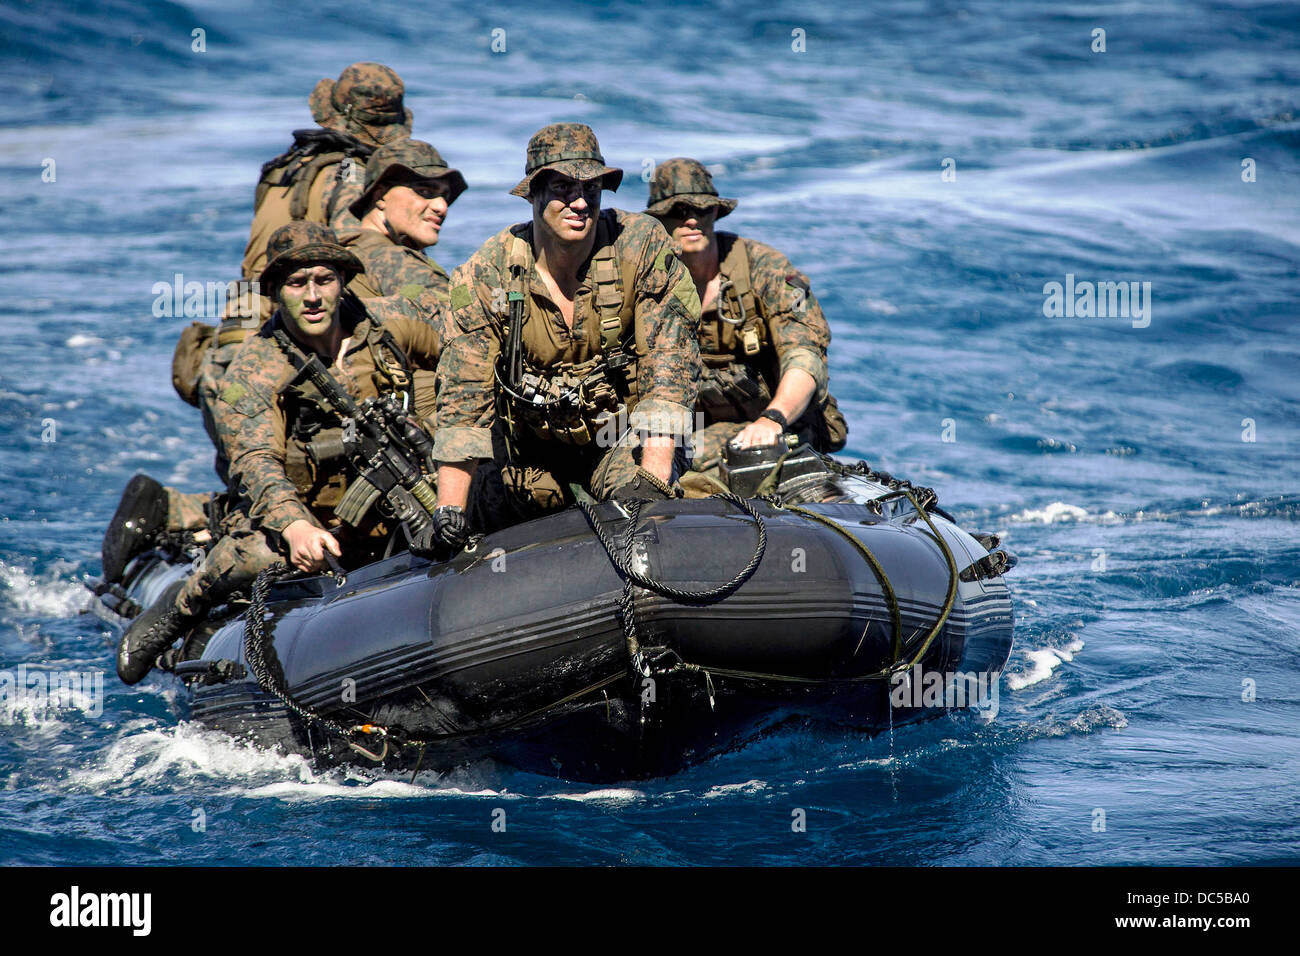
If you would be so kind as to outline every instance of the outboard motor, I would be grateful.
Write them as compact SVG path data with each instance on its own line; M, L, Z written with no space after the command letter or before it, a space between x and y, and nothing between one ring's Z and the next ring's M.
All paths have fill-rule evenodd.
M787 503L803 503L841 500L846 496L823 457L808 444L799 445L795 435L786 435L783 440L770 445L743 448L729 444L725 447L720 468L722 478L732 492L743 497L779 493Z

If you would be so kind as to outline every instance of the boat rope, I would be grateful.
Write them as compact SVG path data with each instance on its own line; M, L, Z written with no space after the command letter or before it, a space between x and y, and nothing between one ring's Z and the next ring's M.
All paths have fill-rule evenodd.
M621 556L608 530L595 515L595 505L582 501L578 504L623 581L623 587L618 604L618 614L623 631L631 666L634 672L644 677L650 676L651 671L640 646L636 625L634 584L685 604L703 604L714 603L730 595L751 577L760 564L767 546L767 535L764 521L750 502L728 491L711 497L730 502L754 518L758 541L747 565L729 580L716 586L697 591L683 590L654 579L636 570L635 565L636 530L644 501L636 499L621 502L628 518Z
M648 590L687 604L704 604L713 603L730 595L749 579L758 567L766 550L767 534L764 521L750 501L730 492L716 494L710 497L730 502L754 519L757 535L757 543L749 562L729 580L716 586L697 591L684 590L653 579L635 569L633 565L635 540L634 533L644 501L632 500L620 502L628 515L627 535L621 560L617 555L618 549L607 529L595 515L595 506L586 502L578 504L617 570L623 577Z
M387 757L390 741L400 747L403 743L421 744L421 761L427 744L492 734L522 725L627 678L626 671L616 672L560 699L513 718L473 729L432 733L410 731L399 725L385 726L371 722L348 726L295 699L285 688L282 670L268 660L269 638L265 625L267 597L274 582L297 572L278 561L257 575L244 621L244 656L259 686L300 717L344 739L350 748L379 763ZM958 572L952 552L908 482L877 502L906 497L927 525L949 568L947 593L940 614L909 661L902 662L901 614L896 594L882 565L864 544L845 529L821 515L798 506L782 507L777 499L764 499L770 504L826 525L850 541L867 561L880 582L890 608L894 637L891 664L874 673L849 677L816 678L695 664L678 659L662 673L681 671L703 673L712 700L712 677L822 685L886 679L919 663L941 631L956 600ZM636 500L623 503L629 517L623 547L619 549L589 503L578 504L625 583L618 607L632 666L639 673L648 677L652 671L645 659L636 632L634 584L686 604L716 603L733 593L751 577L761 563L768 539L764 520L750 501L730 493L712 496L734 504L754 519L758 539L751 560L730 581L697 591L684 590L653 579L635 569L635 531L644 502ZM362 735L382 737L384 747L378 754L355 742ZM932 496L927 504L938 511Z
M941 632L954 606L957 592L958 570L950 548L921 503L925 500L932 510L938 510L933 490L923 499L915 493L910 483L900 481L898 489L876 500L881 502L901 498L907 499L929 528L930 534L943 556L949 572L946 595L938 616L916 649L904 663L903 657L901 612L895 592L882 565L862 542L841 526L819 514L798 506L783 506L768 499L778 509L794 512L828 526L851 542L871 567L880 583L890 609L894 638L890 664L870 674L842 677L809 677L696 664L679 659L665 669L665 673L680 671L702 673L710 684L712 676L752 680L819 685L853 683L890 679L897 673L909 670L920 661ZM619 606L634 666L648 676L635 633L634 607L630 601L630 579L625 577L624 599Z
M265 627L266 601L270 588L275 581L295 572L282 562L276 562L258 573L251 590L250 601L244 620L244 650L245 658L260 687L277 698L289 709L307 721L315 723L348 739L364 731L364 726L350 728L295 700L283 687L283 674L278 665L273 668L267 659L267 651L270 645Z
M841 525L825 516L798 505L787 505L785 509L826 526L849 542L864 558L876 576L889 609L893 634L892 651L892 660L895 664L901 655L902 635L901 612L896 593L881 563L863 542ZM871 623L869 620L863 633L864 639Z
M949 571L946 596L938 616L916 650L906 662L900 662L901 650L897 640L890 664L874 673L844 677L819 678L700 665L682 661L673 664L670 669L743 679L818 685L862 682L876 680L888 680L898 673L908 671L921 660L941 631L954 606L957 592L958 570L950 548L910 488L903 488L876 500L883 501L906 497L926 523L939 549L943 555ZM897 599L882 566L877 573L890 595L891 615L897 611ZM832 522L824 522L860 546L860 551L866 556L871 553L855 537ZM794 506L784 508L822 521L822 516ZM875 571L879 563L872 555L869 561ZM896 623L896 637L901 631L901 620Z

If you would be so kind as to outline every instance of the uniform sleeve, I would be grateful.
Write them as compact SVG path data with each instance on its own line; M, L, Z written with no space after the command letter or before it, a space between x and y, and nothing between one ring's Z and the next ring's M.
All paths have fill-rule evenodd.
M325 167L313 187L313 193L318 185L323 186L320 204L310 208L320 208L330 227L340 236L360 229L360 222L347 208L364 193L365 161L355 157L347 157L342 163Z
M450 309L449 278L439 264L385 240L376 238L374 233L363 230L354 243L354 250L365 262L366 270L351 281L355 291L363 298L386 297L400 298L408 303L410 312L436 328L441 328Z
M215 407L214 416L219 434L230 458L231 484L250 500L250 515L265 528L278 533L294 521L301 519L319 525L285 473L285 425L283 411L276 400L272 369L255 360L259 350L244 349L226 374Z
M750 242L748 250L755 293L761 300L768 319L768 332L779 359L781 377L794 367L807 372L817 383L816 401L825 402L828 386L827 352L830 340L829 326L816 297L812 294L807 276L797 270L783 254L763 244Z
M504 318L505 283L498 268L486 260L481 251L454 272L451 282L451 327L438 363L436 413L438 425L433 458L440 463L462 463L493 457L491 429L495 421L494 370L500 350L500 332Z
M629 418L630 426L645 433L678 436L689 434L702 373L698 342L700 303L691 274L674 252L670 239L656 221L643 216L647 235L641 250L641 269L638 275L635 311L639 339L643 334L647 353L638 362L638 403Z

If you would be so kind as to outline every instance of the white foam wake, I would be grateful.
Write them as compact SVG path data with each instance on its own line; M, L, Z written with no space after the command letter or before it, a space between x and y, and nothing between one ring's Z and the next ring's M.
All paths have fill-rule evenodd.
M20 567L0 560L0 597L23 613L52 618L74 617L89 607L92 596L81 583L69 580L64 576L73 566L67 562L56 562L47 573L36 576Z
M1006 675L1007 686L1011 690L1019 690L1047 679L1064 662L1072 661L1074 655L1085 646L1082 640L1076 639L1064 648L1034 650L1025 653L1032 666L1027 672Z

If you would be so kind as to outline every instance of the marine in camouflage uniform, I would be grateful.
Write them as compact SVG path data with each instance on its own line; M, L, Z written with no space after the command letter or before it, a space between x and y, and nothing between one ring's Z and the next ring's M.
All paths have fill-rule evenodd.
M438 368L438 427L434 455L439 464L439 504L454 510L470 503L469 523L486 531L570 505L581 492L602 500L617 492L673 495L673 450L685 444L701 370L696 340L699 305L695 287L658 223L641 214L599 209L601 189L617 189L623 171L605 166L594 133L582 124L555 124L536 133L528 145L525 178L510 192L533 202L533 220L510 227L491 238L453 274L451 294L455 327ZM518 363L511 363L511 329L518 333Z
M389 66L361 61L344 68L337 81L321 78L309 97L310 110L320 129L294 131L294 146L263 166L255 196L254 215L242 265L242 281L253 282L265 268L267 239L280 227L295 219L328 224L338 232L361 228L349 206L364 192L362 166L377 147L410 137L412 114L404 105L404 83ZM219 524L224 501L222 494L186 493L164 486L142 474L129 482L105 538L103 552L105 581L119 581L127 563L164 530L176 536L188 535L202 545ZM273 299L246 290L231 299L219 328L193 322L180 337L173 360L173 385L184 400L202 410L206 430L217 448L216 471L223 484L227 481L225 453L216 438L211 406L225 371L243 339L271 316Z
M353 279L348 287L362 299L399 295L410 302L430 322L441 331L450 310L450 280L444 268L426 255L424 249L437 244L449 208L467 187L460 171L450 168L433 146L418 140L406 139L377 148L366 166L366 190L349 206L352 213L360 222L360 230L342 237L343 244L361 260L366 270Z
M349 206L363 193L364 165L376 148L411 136L412 113L404 105L404 82L391 68L374 62L357 62L344 69L337 80L321 79L310 94L309 103L313 117L324 131L335 134L319 145L303 134L319 131L295 131L295 147L264 166L243 265L243 277L250 280L259 275L266 262L265 253L270 235L289 221L303 219L328 225L339 235L361 228Z
M372 560L383 545L384 528L372 512L345 526L336 512L351 480L341 446L342 421L292 359L317 351L335 379L358 402L383 393L410 389L414 367L435 368L441 346L440 336L429 324L396 312L379 319L341 286L364 268L326 226L296 221L273 234L262 284L278 293L279 309L257 334L245 342L227 372L214 408L218 437L229 453L233 506L224 523L224 534L194 573L133 622L121 641L118 672L127 684L143 679L154 659L208 610L248 587L260 571L286 556L301 570L323 567L324 551L339 553L348 564ZM306 335L282 287L296 282L309 288L296 299L300 303L321 302L317 325L329 331ZM333 279L334 299L312 299L308 278L321 272ZM416 408L431 407L431 397L417 396ZM322 532L337 531L338 544ZM300 553L296 540L308 542Z
M705 369L699 395L691 472L681 481L689 496L702 496L718 491L719 465L726 444L772 444L783 432L794 433L824 453L844 447L848 427L828 389L829 326L807 279L783 254L765 244L728 232L714 232L713 222L735 210L737 200L720 197L707 169L694 159L676 158L656 166L646 211L660 220L678 245L703 301L699 345Z

